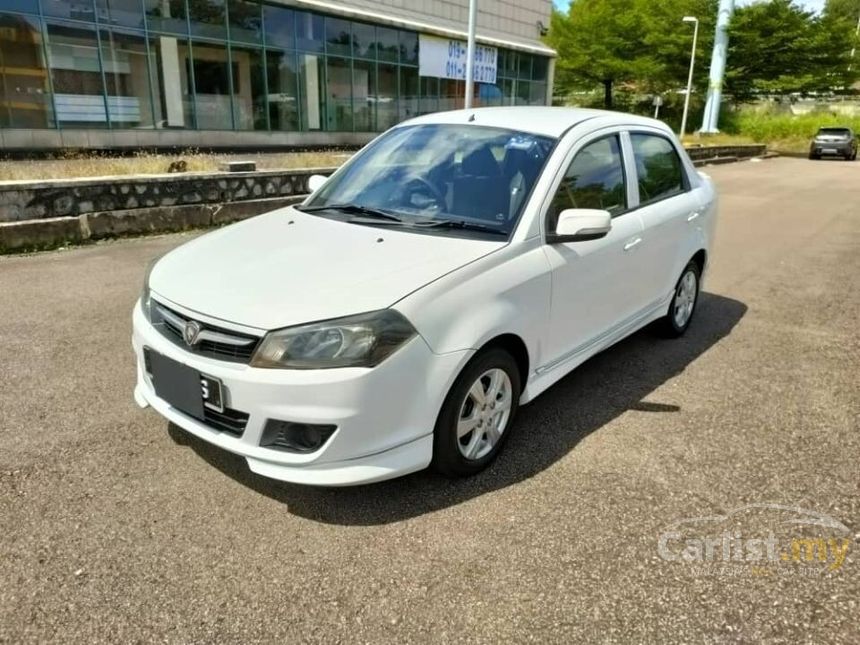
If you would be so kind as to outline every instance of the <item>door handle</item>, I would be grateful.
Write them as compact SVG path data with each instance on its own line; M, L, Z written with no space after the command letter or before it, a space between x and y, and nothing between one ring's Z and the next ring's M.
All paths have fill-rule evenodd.
M642 237L638 237L624 245L623 250L626 251L624 252L629 251L638 245L642 242Z
M698 218L699 218L700 214L699 212L692 212L687 218L687 223L692 222Z

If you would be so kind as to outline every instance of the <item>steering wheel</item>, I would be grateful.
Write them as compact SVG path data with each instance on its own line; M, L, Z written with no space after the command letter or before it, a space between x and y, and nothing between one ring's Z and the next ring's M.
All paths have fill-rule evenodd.
M426 196L430 198L438 209L442 211L447 210L447 202L444 194L433 184L425 178L418 175L414 175L405 179L402 191L404 197L408 197L411 206L411 196L417 194Z

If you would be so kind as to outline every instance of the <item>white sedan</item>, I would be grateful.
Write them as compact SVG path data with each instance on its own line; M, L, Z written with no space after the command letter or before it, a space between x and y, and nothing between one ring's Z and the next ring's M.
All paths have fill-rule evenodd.
M518 407L529 402L591 356L655 320L671 335L681 336L690 324L708 263L716 213L716 197L711 181L696 171L672 132L659 121L622 114L565 108L479 108L428 115L400 124L374 140L328 179L313 177L314 192L299 206L282 209L208 233L168 253L150 267L134 316L133 343L138 362L135 399L197 437L245 458L252 471L276 479L315 485L348 485L381 480L432 467L452 477L475 474L492 462L513 430Z

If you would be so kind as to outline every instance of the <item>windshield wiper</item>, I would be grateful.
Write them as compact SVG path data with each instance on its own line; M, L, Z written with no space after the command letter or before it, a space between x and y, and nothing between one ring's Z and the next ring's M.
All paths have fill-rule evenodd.
M321 206L299 207L299 211L311 213L328 210L332 210L356 214L366 217L402 223L403 220L397 216L384 210L351 203L343 203L341 204L333 204Z
M417 222L413 225L417 228L440 228L477 231L499 235L507 237L508 233L501 229L484 224L459 220L442 219L440 220L429 220Z

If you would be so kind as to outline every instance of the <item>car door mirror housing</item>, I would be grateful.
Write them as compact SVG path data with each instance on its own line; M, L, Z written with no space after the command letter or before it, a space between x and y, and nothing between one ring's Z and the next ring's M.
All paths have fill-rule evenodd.
M325 176L316 174L311 176L308 180L308 189L310 193L316 192L320 188L325 184L328 178Z
M547 233L547 242L551 244L567 243L594 240L604 237L610 232L612 226L610 213L604 210L592 209L566 209L559 214L555 230Z

